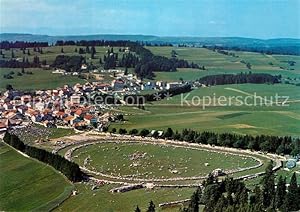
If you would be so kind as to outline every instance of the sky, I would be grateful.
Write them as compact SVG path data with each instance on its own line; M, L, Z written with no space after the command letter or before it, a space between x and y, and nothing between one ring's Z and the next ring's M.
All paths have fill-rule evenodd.
M166 36L186 36L209 37L226 37L233 36L259 38L300 38L300 0L0 0L0 29L1 33L9 32L14 33L23 33L57 35L78 35L101 34L136 34Z

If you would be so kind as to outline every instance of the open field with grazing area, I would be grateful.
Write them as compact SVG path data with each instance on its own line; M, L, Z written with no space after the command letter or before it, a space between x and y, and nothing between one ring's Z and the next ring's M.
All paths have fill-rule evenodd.
M5 211L30 211L35 209L38 210L49 210L57 204L69 196L73 187L71 183L65 179L66 178L52 168L44 164L32 159L26 158L0 141L0 170L1 168L0 177L0 210Z
M0 68L0 91L5 90L7 84L11 84L15 89L24 90L49 89L54 89L62 86L66 84L73 85L77 83L83 83L89 81L93 81L98 80L110 83L113 78L108 74L83 73L87 80L82 79L77 76L65 76L60 74L56 74L52 73L53 69L49 70L45 70L41 68L26 68L24 72L32 72L32 74L22 74L22 76L18 76L19 71L21 74L21 68ZM47 47L43 47L43 53L35 52L34 53L33 48L27 48L24 55L22 50L18 49L13 49L15 59L23 60L23 58L28 59L29 62L32 62L34 57L38 56L40 61L45 61L50 66L58 55L64 55L68 56L79 55L85 58L87 64L94 64L97 68L103 69L103 64L100 64L100 57L103 61L104 54L105 56L107 50L112 48L96 46L96 54L92 60L90 53L80 54L77 52L75 52L75 49L83 48L85 50L86 47L80 46L51 46ZM5 57L0 59L7 60L11 59L12 55L12 50L6 50L2 49L3 56ZM5 79L3 76L12 72L14 72L13 79ZM124 52L119 52L119 48L114 46L114 51L118 53L119 57L121 58ZM26 54L29 49L30 55ZM63 54L61 51L63 48Z
M300 83L300 56L274 55L267 55L258 53L230 51L229 52L234 53L236 57L226 55L203 48L173 47L146 47L155 54L165 56L170 58L172 50L176 51L177 58L186 60L200 65L204 65L206 70L183 68L178 68L177 72L155 72L155 80L170 81L178 81L182 79L186 81L191 80L195 80L206 75L219 74L247 72L260 73L267 73L275 75L282 75L284 80L296 83ZM30 68L25 70L33 73L33 75L23 74L23 76L16 76L21 69L0 68L0 90L4 90L7 84L12 84L14 88L25 90L42 89L55 88L67 84L82 83L86 81L75 76L62 76L59 74L52 74L51 70L45 70L38 68ZM62 54L67 56L78 55L83 56L88 64L92 64L101 69L104 65L99 63L100 58L103 58L109 48L105 47L96 46L96 54L92 60L90 53L80 54L74 50L81 48L86 49L82 46L50 46L43 48L43 53L35 52L29 47L30 55L19 49L14 49L14 55L16 59L28 58L29 62L33 61L34 56L38 56L41 61L46 60L47 64L51 65L57 56ZM11 50L2 50L4 56L4 60L10 59L12 55ZM85 74L89 82L100 78L94 74ZM14 79L4 79L3 75L13 72L15 72ZM113 78L105 75L100 77L103 81L108 82ZM118 51L120 47L114 47L114 51L118 53L120 59L124 53ZM251 69L248 69L242 61L251 63ZM291 67L290 60L295 62ZM131 67L128 72L132 72ZM60 52L63 48L64 53Z
M263 73L268 73L274 75L282 74L283 78L295 78L298 83L300 80L300 56L274 55L269 55L258 53L234 51L229 51L230 53L234 53L237 57L222 54L203 48L175 47L146 47L155 54L171 58L171 53L173 49L177 54L177 58L182 59L202 65L204 65L207 70L180 69L176 72L156 72L156 80L177 81L181 78L184 80L193 80L211 74L225 74L232 73L234 74L242 72ZM240 61L250 62L252 69L248 69L245 64ZM291 66L287 61L292 61L297 62Z
M227 85L196 89L189 93L176 96L170 99L166 99L156 102L146 104L144 111L136 108L121 107L119 109L127 114L125 123L117 123L110 126L118 128L121 127L131 129L135 128L140 129L144 128L151 129L165 129L168 127L178 130L185 128L190 128L202 131L204 130L222 132L230 132L242 134L255 134L288 135L299 136L300 128L300 104L299 87L287 84L265 85L244 84L242 85ZM205 66L207 70L187 69L180 69L176 72L156 72L156 80L171 81L178 81L182 79L186 81L194 80L207 75L245 72L260 73L266 73L283 76L283 81L289 81L296 84L300 82L300 56L272 55L268 55L257 53L232 51L237 57L229 56L203 48L173 47L148 47L154 54L170 57L172 50L175 50L178 58L194 62ZM289 97L288 102L289 106L283 107L274 105L270 107L270 102L275 100L276 95ZM253 107L245 105L254 103L254 95L266 98L266 105ZM228 100L224 102L229 106L222 107L218 101L215 103L206 99L201 100L207 96L214 98L218 98L224 95ZM241 107L236 98L238 96L243 99L250 95ZM250 70L240 61L244 61L250 62L252 66ZM287 61L295 61L296 63L291 66ZM285 98L280 98L279 102L282 103ZM194 98L196 105L191 106ZM231 101L228 97L234 97ZM200 97L200 101L196 100Z
M77 83L83 83L86 81L82 79L80 79L76 76L65 76L58 74L53 74L51 70L45 70L38 68L32 68L26 69L24 70L32 72L32 74L24 74L21 76L17 76L18 72L21 72L21 69L11 68L0 68L0 91L2 91L6 89L6 85L8 84L12 85L14 89L21 90L29 90L50 89L54 89L58 87L62 87L63 85L68 84L73 85ZM14 79L6 79L2 76L10 73L12 72L16 73L14 74Z
M167 177L184 177L185 175L202 174L206 174L210 171L215 168L223 167L227 170L232 168L243 167L243 168L256 165L256 161L251 158L247 158L243 155L253 156L258 158L263 161L263 166L257 168L232 175L231 176L236 177L247 174L252 174L260 172L264 170L269 160L262 155L251 155L254 153L237 153L240 155L226 155L226 151L222 150L216 150L219 152L206 152L205 148L201 150L192 150L182 146L181 147L165 146L162 141L150 143L132 143L128 141L123 143L107 142L104 138L104 143L98 143L94 140L90 145L81 147L72 153L72 158L78 163L92 170L107 174L111 174L117 176L152 177L161 179ZM92 184L80 183L76 183L75 187L78 192L77 196L72 196L54 211L75 210L79 210L82 208L90 210L111 211L129 211L137 205L144 211L147 207L149 200L153 200L158 211L177 211L182 205L171 208L159 208L158 204L165 202L187 199L196 188L164 188L144 189L135 190L123 193L112 193L108 191L118 185L104 185L92 191ZM157 184L174 184L171 182L160 182ZM169 171L177 169L179 173L172 173ZM149 176L142 175L147 169ZM183 184L185 183L176 180L176 184ZM185 181L192 183L199 183L199 181ZM207 166L203 165L206 161L210 164ZM123 180L115 179L118 182ZM96 178L101 178L101 176L96 176ZM130 165L134 163L138 165Z
M105 211L109 212L116 211L120 212L127 211L134 211L137 205L138 205L143 212L147 209L150 200L153 200L156 206L157 211L162 211L166 212L171 211L178 211L180 207L171 208L167 208L163 209L158 207L158 204L165 202L188 199L195 190L195 188L177 188L173 189L167 188L156 189L150 190L146 189L134 190L129 192L123 193L112 193L108 191L118 185L106 185L95 190L91 191L91 185L81 184L78 183L74 185L77 191L78 189L78 195L73 196L66 201L61 205L54 211L83 211L81 210L90 211Z
M79 164L83 165L90 170L97 171L108 175L128 177L133 176L137 178L160 179L181 177L204 176L208 174L215 169L220 168L226 170L230 170L243 168L257 165L259 162L251 158L219 152L215 152L198 149L187 149L183 147L160 145L134 143L128 144L105 143L103 144L88 145L90 146L80 148L73 153L74 160Z
M99 63L100 57L103 61L103 57L108 49L111 49L111 47L95 46L96 52L95 56L92 60L90 53L79 54L79 48L86 50L86 46L50 46L48 47L42 47L42 49L43 53L33 51L33 48L26 48L25 54L23 54L23 51L19 49L13 49L15 58L21 58L21 60L24 56L26 60L27 57L30 63L31 62L33 61L34 56L38 56L40 59L40 61L46 60L47 64L52 64L55 59L57 55L64 55L69 56L78 55L83 56L86 60L87 63L91 63L91 62L95 65L100 65ZM2 59L10 59L12 55L12 51L10 50L2 50L3 55L4 53L4 58ZM113 47L114 52L117 52L119 57L122 58L123 52L119 52L119 47ZM30 55L27 54L27 50L29 50L30 54ZM75 52L75 49L77 49L77 52ZM62 51L63 48L63 53Z
M128 133L130 129L165 130L170 127L176 132L186 128L202 131L221 132L257 135L261 134L300 137L300 86L292 85L300 83L300 56L270 55L248 52L228 51L236 56L229 56L203 48L171 47L146 47L155 54L171 58L172 49L177 52L177 58L205 66L205 70L178 67L177 72L155 72L156 77L150 81L194 81L201 77L214 74L237 74L242 72L265 73L283 76L283 83L271 85L265 84L238 84L196 88L190 92L159 101L146 103L144 110L134 106L118 106L99 110L98 116L111 111L113 115L124 114L124 121L109 122L109 130L124 128ZM135 143L107 142L111 138L119 137L115 134L104 133L97 137L97 131L77 133L72 129L45 128L39 125L34 125L34 129L18 129L19 135L26 144L51 151L75 140L67 139L73 136L78 138L78 142L95 142L101 139L105 142L81 147L73 152L71 159L80 165L94 172L91 176L101 180L129 182L152 182L162 185L176 185L199 184L211 171L220 168L228 172L258 165L261 160L263 165L252 169L229 174L229 177L238 177L250 174L256 174L265 170L270 159L263 154L258 154L253 157L254 153L233 154L220 150L212 151L204 148L190 149L182 146L166 145L169 141L164 140L149 142L150 138L144 138ZM119 184L109 184L93 186L94 181L71 184L52 168L34 160L24 157L9 147L0 143L0 210L47 210L68 196L74 188L77 192L60 205L55 211L133 211L137 204L144 212L152 199L159 211L178 211L179 207L162 209L158 207L159 203L190 198L196 188L168 188L140 189L122 193L111 193L110 189L120 186ZM8 83L16 89L24 90L51 89L67 84L72 85L89 81L111 82L115 78L110 74L85 73L88 79L84 80L76 76L53 74L51 70L44 70L40 68L29 68L24 70L33 73L17 76L21 69L0 68L0 91L4 91ZM28 58L31 62L35 55L51 64L57 55L63 54L68 56L79 55L75 50L79 46L51 46L43 49L43 54L34 51L30 48L31 55L24 54L21 50L14 49L15 58ZM103 68L99 61L105 55L108 48L96 47L96 54L93 60L90 54L81 54L86 60L88 64L93 63L99 70ZM289 171L282 169L276 172L277 178L280 174L287 177L289 181L293 171L297 172L299 182L299 166ZM247 186L251 188L260 183L261 177L246 181ZM57 152L63 157L77 144L73 144ZM286 106L270 104L277 95L283 97L278 100L280 105L287 99ZM1 76L14 72L13 79L6 79ZM11 51L3 51L6 59L10 59ZM141 94L153 93L155 90L143 90ZM123 53L118 51L118 47L113 47L121 58ZM250 70L246 67L245 62L252 64ZM217 99L222 97L227 100L220 103ZM180 177L189 179L167 179ZM129 68L129 73L133 73L133 68ZM89 140L88 135L96 136ZM127 136L128 142L133 137ZM243 104L239 101L236 96L242 100ZM267 99L261 101L259 97ZM295 62L292 66L290 60ZM252 106L256 102L258 106Z
M146 110L125 106L117 108L125 113L125 121L121 123L115 123L110 127L133 129L133 128L140 129L144 128L162 130L170 127L176 130L181 130L185 128L189 128L201 131L231 132L242 134L255 134L288 135L299 136L300 130L300 103L299 86L281 84L271 85L259 85L245 84L241 85L226 85L195 89L189 93L173 97L168 100L166 99L144 105ZM257 106L248 106L244 103L242 106L233 98L229 103L229 97L233 97L240 96L243 101L247 96L251 96L245 102L248 104L254 104L254 96L255 92L257 96L266 97L266 101L261 101L267 105L260 106L260 100L257 98ZM280 96L290 96L287 102L288 106L282 106L270 105L270 100L275 101L276 92ZM224 95L227 100L220 105L217 98ZM211 102L207 99L201 100L207 96L212 98ZM192 102L193 97L200 97L196 98ZM284 98L278 102L282 102ZM224 104L228 106L220 106ZM215 97L215 104L213 99Z

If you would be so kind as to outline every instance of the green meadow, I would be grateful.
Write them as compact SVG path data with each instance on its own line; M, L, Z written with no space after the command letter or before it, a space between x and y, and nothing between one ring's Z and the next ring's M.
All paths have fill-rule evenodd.
M65 55L69 56L78 55L83 56L86 60L87 64L91 62L95 65L99 65L99 61L101 57L103 62L103 57L108 49L112 49L109 47L96 46L96 53L94 58L92 59L90 53L80 54L78 53L79 49L79 48L83 48L85 51L86 47L84 46L50 46L48 47L44 47L42 48L43 52L42 54L38 52L34 52L32 48L27 48L24 55L22 50L18 49L14 49L14 54L15 58L19 58L22 59L23 57L28 58L29 62L33 61L34 56L38 56L40 60L41 61L46 60L48 64L52 64L55 59L57 55ZM2 50L2 51L5 56L4 60L5 59L10 59L12 55L12 51L10 50ZM123 52L119 52L119 47L113 47L114 52L118 53L118 57L119 55L121 59L122 58ZM30 55L27 54L27 49L29 49L30 53ZM61 51L63 48L63 54ZM77 49L77 52L75 52L75 49Z
M51 70L45 70L38 68L34 68L26 69L26 71L29 71L33 73L32 75L30 74L23 74L23 76L17 76L17 72L21 72L21 69L9 68L0 68L0 91L2 91L6 89L6 85L8 84L12 85L14 89L23 90L27 90L50 89L54 89L58 87L60 87L66 84L75 85L73 84L80 83L84 83L85 81L81 79L80 79L76 76L64 76L60 74L53 74ZM5 79L2 75L8 74L13 71L14 72L13 79Z
M115 123L110 127L133 129L133 128L140 129L146 128L151 129L163 130L170 127L176 130L181 130L184 128L189 128L201 131L229 132L241 134L252 134L256 135L260 134L279 135L285 135L300 136L300 94L298 86L282 84L272 85L262 85L244 84L242 85L226 85L195 89L189 93L175 96L168 100L166 99L160 101L149 103L145 105L145 110L127 106L117 108L124 112L126 121L119 123ZM280 98L277 105L271 105L271 101L275 102L276 93L280 96L289 96L286 106L282 106L284 98ZM244 101L242 106L235 100L238 95ZM254 95L264 98L263 100L257 99L255 107L254 105ZM220 97L227 101L217 101ZM211 98L210 102L207 98Z
M204 65L207 70L184 69L180 69L176 72L156 72L156 80L174 81L178 81L180 77L184 80L193 80L211 74L223 74L230 73L234 74L242 72L267 73L277 75L281 74L285 78L296 78L299 83L300 79L300 56L274 55L269 55L258 53L250 52L228 51L235 54L238 57L229 56L203 48L177 47L146 47L155 54L168 57L171 57L172 50L176 51L177 55L177 58L182 59L202 65ZM249 62L251 65L251 69L248 69L241 61ZM292 67L286 62L290 60L297 62Z
M151 199L155 203L157 211L178 211L179 207L168 208L164 209L157 207L160 203L173 201L186 199L190 198L191 194L195 191L195 188L176 188L172 189L166 188L149 190L147 189L141 189L123 193L112 193L108 191L118 185L106 185L95 190L91 190L92 186L87 184L75 184L75 188L79 194L68 199L54 211L102 211L111 212L116 211L120 212L127 211L134 211L137 205L142 211L146 211L146 210Z
M155 72L156 75L155 80L169 81L178 81L182 79L185 81L195 80L207 75L216 74L234 74L242 72L263 73L268 73L274 75L282 75L283 84L269 85L250 84L234 85L226 85L195 89L189 93L184 94L160 101L149 103L145 105L145 110L141 110L137 108L124 106L117 109L124 112L126 119L123 123L115 123L110 127L134 129L132 128L140 129L144 128L162 130L171 127L176 130L181 130L184 128L189 128L201 131L231 132L241 134L254 134L285 135L300 136L300 97L299 86L284 83L287 81L294 84L300 83L300 56L271 55L249 52L229 51L237 56L234 57L222 54L203 48L175 47L146 47L157 55L171 57L172 50L176 51L177 58L186 60L205 66L206 70L188 69L180 69L176 72ZM247 69L243 61L251 63L251 69ZM277 105L270 102L276 102L276 95L280 96ZM285 101L288 96L288 101L285 106L279 105ZM226 98L225 103L217 100L220 98ZM296 62L292 67L287 61L292 61ZM239 104L237 97L241 99L243 103ZM256 106L252 106L256 100Z
M5 90L7 84L11 84L15 89L24 90L49 89L54 89L62 86L66 84L73 85L77 83L83 83L87 81L82 79L78 78L78 76L64 76L60 74L53 74L52 71L54 70L45 70L41 68L31 68L25 69L26 72L29 71L33 73L32 75L26 74L21 75L23 76L17 76L18 72L21 72L21 68L0 68L0 91ZM112 48L104 47L95 47L96 51L95 58L92 59L90 54L80 54L74 50L77 49L82 48L85 50L86 47L80 46L51 46L43 48L43 54L33 51L33 48L28 48L30 52L30 55L27 55L27 49L23 55L23 51L19 49L14 49L14 54L16 59L21 59L26 58L32 63L34 56L38 56L41 61L46 60L47 64L51 65L57 56L62 54L70 56L75 55L79 55L83 56L88 64L92 63L93 64L101 68L99 61L105 55L107 50ZM10 50L1 50L5 56L5 60L11 59L12 54ZM113 79L107 74L101 74L101 80L109 82ZM3 75L8 74L11 72L14 72L13 79L5 79ZM88 81L92 81L96 80L93 74L88 74ZM119 53L118 54L121 59L123 52L119 52L119 48L114 46L114 51ZM63 48L64 53L60 53L62 48Z
M193 149L186 149L183 147L178 147L162 145L144 144L134 143L136 144L123 144L107 143L105 144L98 144L80 148L74 152L74 160L79 164L84 164L85 158L90 158L87 168L94 170L94 169L102 173L117 176L124 176L137 175L137 178L165 178L180 177L205 176L215 169L220 168L227 170L238 168L243 168L256 165L259 163L253 159L237 155L228 155L223 152L214 152L201 149L197 150ZM131 159L138 154L137 159ZM209 166L205 166L205 162L209 164Z
M51 209L70 195L73 185L63 176L52 168L33 159L26 158L2 142L0 144L0 170L1 168L0 177L0 211L30 211L34 210L43 211L51 210Z

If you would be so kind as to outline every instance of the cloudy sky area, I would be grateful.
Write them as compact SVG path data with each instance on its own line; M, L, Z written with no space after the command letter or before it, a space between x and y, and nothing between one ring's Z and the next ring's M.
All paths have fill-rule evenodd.
M300 0L0 0L0 16L1 32L11 32L41 34L56 35L75 35L98 34L137 34L171 36L196 36L205 37L210 36L214 37L223 36L237 36L261 38L276 38L283 37L300 38Z

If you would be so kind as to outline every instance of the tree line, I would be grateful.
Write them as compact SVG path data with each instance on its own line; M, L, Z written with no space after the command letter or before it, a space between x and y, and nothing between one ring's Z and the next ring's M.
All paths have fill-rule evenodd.
M44 64L47 62L45 61L40 62L40 60L38 56L34 56L33 61L31 62L29 62L28 58L23 58L22 61L19 61L15 59L5 60L0 60L0 67L3 68L35 68L40 67L42 63Z
M161 136L158 135L158 130L151 134L149 129L142 129L140 132L136 129L126 130L122 130L122 134L139 135L143 137L149 136L149 137L169 139L180 141L184 141L192 143L205 144L210 144L208 145L227 147L243 149L248 149L256 151L261 151L271 153L281 154L288 155L295 155L300 154L300 138L293 138L290 136L284 136L284 137L269 135L259 135L255 136L251 135L242 135L230 133L220 133L210 132L206 131L200 132L190 129L184 129L180 132L171 128L167 128ZM111 132L115 134L116 129L112 127Z
M115 41L103 40L83 40L77 41L69 40L65 41L61 40L57 40L55 44L57 46L64 46L68 45L77 46L108 46L113 47L128 46L130 42L131 43L136 43L131 41L125 40L119 40Z
M250 73L230 74L225 74L211 75L205 76L201 78L197 81L208 86L218 85L231 84L240 84L249 83L262 84L267 83L271 84L280 83L281 79L281 75L275 76L269 74L261 73L254 73L248 72Z
M274 54L293 55L300 55L300 50L299 46L295 45L296 46L270 46L266 47L260 46L245 46L241 45L233 46L224 46L226 45L219 46L213 45L207 46L209 45L204 45L203 47L214 51L223 50L243 51L254 52L271 55Z
M63 157L57 154L54 154L45 150L37 148L37 147L30 146L24 143L15 135L8 132L7 132L3 138L4 142L33 158L52 166L53 167L57 170L63 173L67 178L73 182L77 182L82 180L83 178L83 174L79 167L76 163L69 161Z
M3 49L8 50L12 48L20 48L22 50L27 48L40 47L49 47L48 42L31 42L17 41L13 42L5 41L1 41L0 44L0 49Z

